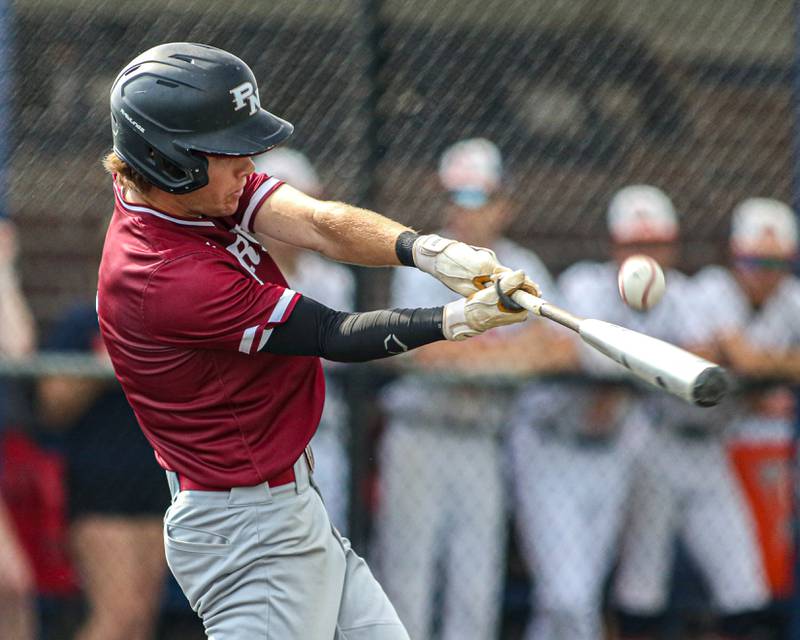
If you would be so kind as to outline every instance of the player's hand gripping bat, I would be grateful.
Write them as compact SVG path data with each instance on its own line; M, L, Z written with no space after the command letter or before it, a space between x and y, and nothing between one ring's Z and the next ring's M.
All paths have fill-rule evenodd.
M671 344L602 320L580 318L538 297L524 291L516 291L509 297L520 306L535 314L549 319L578 333L583 341L623 366L637 377L692 404L706 407L716 405L726 393L729 385L727 374L722 367ZM503 294L500 298L509 298Z

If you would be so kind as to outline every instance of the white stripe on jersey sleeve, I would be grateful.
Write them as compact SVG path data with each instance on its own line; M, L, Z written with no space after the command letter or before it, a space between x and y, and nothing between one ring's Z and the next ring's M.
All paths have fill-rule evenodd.
M255 336L259 326L254 326L248 328L244 330L240 343L239 347L239 351L246 354L250 354L250 353Z
M273 331L273 328L263 331L261 339L257 348L257 351L261 351L266 345Z
M286 310L296 294L295 290L285 289L272 311L269 318L268 323L276 323L283 320ZM256 351L261 351L266 345L274 329L270 328L263 332Z
M262 198L280 183L280 180L276 178L270 178L259 186L253 194L243 215L241 226L246 230L250 232L250 220L254 213Z
M294 297L296 293L295 291L287 288L284 291L272 311L269 318L268 323L272 323L281 322L288 306Z

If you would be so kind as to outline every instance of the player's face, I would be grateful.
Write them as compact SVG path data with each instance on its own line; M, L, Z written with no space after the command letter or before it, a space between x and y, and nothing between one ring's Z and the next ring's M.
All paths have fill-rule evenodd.
M250 157L207 156L208 164L208 184L200 189L185 195L184 204L188 205L194 212L203 214L210 217L220 217L232 215L236 210L248 176L254 171L254 165Z
M792 271L796 262L794 256L788 255L776 237L768 236L748 246L746 250L742 250L732 245L731 252L734 272L740 284L753 304L761 305L773 294L781 283Z
M494 199L482 207L471 209L450 204L447 215L447 227L454 237L463 242L477 246L490 246L498 239L507 225L509 218L507 203L500 199Z
M760 305L770 298L784 279L791 273L794 261L784 256L754 255L737 254L733 258L734 272L740 284L753 304Z

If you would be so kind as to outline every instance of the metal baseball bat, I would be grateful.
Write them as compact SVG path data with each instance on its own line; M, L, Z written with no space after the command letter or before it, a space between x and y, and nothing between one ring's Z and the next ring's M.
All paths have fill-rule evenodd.
M517 291L510 296L518 304L534 314L547 318L578 333L584 342L623 366L638 378L654 386L693 404L706 407L716 405L727 392L729 385L728 376L722 367L667 342L601 320L580 318L538 297L523 291Z

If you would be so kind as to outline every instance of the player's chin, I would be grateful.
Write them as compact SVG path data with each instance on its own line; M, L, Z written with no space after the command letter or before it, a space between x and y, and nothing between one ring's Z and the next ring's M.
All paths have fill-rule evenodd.
M219 217L223 217L232 215L236 213L238 206L238 198L234 199L229 198L219 204L216 208L216 212L215 216Z

